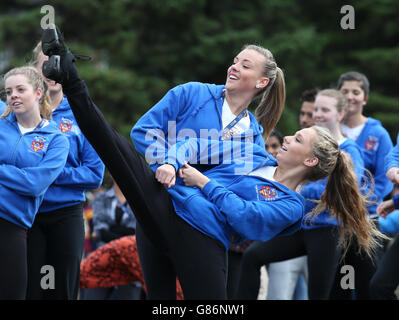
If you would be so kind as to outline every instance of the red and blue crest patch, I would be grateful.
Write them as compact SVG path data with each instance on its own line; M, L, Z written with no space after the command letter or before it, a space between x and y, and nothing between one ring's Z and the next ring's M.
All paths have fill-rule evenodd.
M31 144L31 149L35 152L42 151L45 145L46 139L45 139L41 137L35 137Z
M74 122L70 120L63 117L59 125L59 129L60 129L62 133L69 132L71 131L72 127L72 122Z
M371 136L370 135L368 139L365 143L365 146L366 150L372 150L377 149L378 145L378 138Z
M270 186L261 186L260 189L257 185L256 187L258 200L271 201L275 200L279 195L278 196L278 191L274 188Z

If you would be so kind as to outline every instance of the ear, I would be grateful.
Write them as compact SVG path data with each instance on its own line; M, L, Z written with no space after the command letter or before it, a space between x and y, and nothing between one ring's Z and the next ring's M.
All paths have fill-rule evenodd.
M36 90L36 94L37 100L40 100L42 96L43 90L40 88L39 88Z
M365 96L364 98L363 105L366 105L368 102L369 96Z
M346 114L346 112L344 111L342 111L338 113L338 121L341 122L342 122L342 121L344 118Z
M312 158L308 158L304 160L304 165L308 167L313 167L317 166L317 165L319 161L320 160L316 157L310 157Z
M262 77L264 78L260 78L262 79L258 81L256 87L258 88L262 88L262 89L266 87L270 81L270 79L266 77Z

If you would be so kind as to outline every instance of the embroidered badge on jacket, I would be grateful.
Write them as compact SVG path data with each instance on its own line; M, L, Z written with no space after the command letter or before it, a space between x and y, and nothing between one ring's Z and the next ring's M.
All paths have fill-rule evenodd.
M275 188L268 186L260 186L259 188L257 184L256 186L257 196L258 200L268 201L272 201L279 197L278 192Z

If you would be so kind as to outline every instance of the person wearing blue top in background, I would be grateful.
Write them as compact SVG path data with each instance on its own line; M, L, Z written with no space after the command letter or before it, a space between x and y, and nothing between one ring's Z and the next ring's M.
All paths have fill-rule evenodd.
M399 238L396 234L396 238L383 256L376 272L370 282L370 294L372 299L391 300L397 300L398 298L395 292L399 284ZM377 209L377 213L379 214L380 227L381 231L399 234L399 149L399 134L396 145L387 156L385 160L387 176L392 182L396 183L392 194L392 198L380 204Z
M161 182L135 147L113 129L91 99L84 81L80 79L74 64L75 57L64 44L62 35L54 29L44 29L43 38L51 44L56 34L62 45L50 52L49 64L43 65L43 73L62 84L80 127L104 162L134 211L141 228L158 254L164 271L157 281L163 292L149 292L157 287L147 288L150 299L176 299L176 275L180 281L185 299L226 299L226 254L231 242L248 239L265 241L279 234L289 234L299 228L304 211L304 198L293 190L304 180L314 181L330 176L323 200L315 211L320 210L326 206L343 222L341 235L344 244L355 235L365 250L370 253L376 244L376 237L383 236L365 216L366 209L364 197L360 194L349 156L339 150L336 142L326 130L316 127L300 130L293 136L286 137L284 144L277 156L278 166L275 159L267 154L264 147L250 142L234 141L234 139L214 140L193 138L176 143L166 154L166 160L178 173L176 179ZM221 157L226 160L203 173L188 164ZM361 208L361 214L354 222L346 219L354 208ZM340 194L350 190L348 201L337 201ZM60 69L50 63L59 60ZM146 270L143 264L144 277L147 286ZM175 185L166 189L164 185ZM342 180L343 174L348 179Z
M33 226L28 233L28 282L27 299L77 299L79 287L80 264L83 256L85 229L84 231L83 205L86 190L95 189L101 185L104 172L104 165L79 128L68 102L67 98L63 95L62 86L49 79L45 79L49 87L51 103L53 109L52 116L62 134L68 138L70 145L67 161L62 172L46 192ZM55 274L54 290L44 290L41 285L42 274L41 269L43 265L50 265L54 268ZM36 68L41 71L43 63L47 58L42 52L40 42L34 50L33 62Z
M338 78L337 89L344 94L348 101L348 111L341 126L344 135L356 141L362 152L365 167L374 179L374 189L373 194L370 200L375 202L368 206L369 218L378 225L378 220L376 209L379 203L392 191L393 185L387 178L384 163L385 158L392 148L393 144L389 134L379 120L369 117L364 116L363 112L368 101L370 89L370 84L368 78L362 73L352 71L343 74ZM356 242L354 242L342 264L338 267L335 282L331 296L332 299L356 299L365 300L369 299L369 282L375 271L379 260L384 251L384 244L372 259L358 253ZM341 288L340 282L342 277L340 271L343 265L352 265L356 273L354 290L349 290ZM372 184L368 178L369 174L365 174L362 183L370 189L373 189Z
M11 70L4 75L6 97L8 106L0 119L0 262L0 299L14 300L25 299L27 284L27 249L26 245L27 229L31 228L37 212L47 189L62 171L67 159L69 145L68 139L59 132L55 123L51 119L51 107L49 103L48 87L41 75L33 67L19 67Z
M4 102L0 99L0 115L5 111L6 107L6 103Z
M307 254L308 274L308 291L309 299L314 300L327 299L334 279L336 267L339 261L340 253L338 226L338 221L328 211L322 211L315 219L305 217L302 225L303 229L290 236L278 237L264 243L256 242L248 248L244 255L241 278L237 298L242 299L251 299L255 298L259 287L258 278L260 266L266 263L274 262L301 256ZM319 91L314 102L313 120L316 125L327 128L339 145L339 149L348 154L353 162L359 186L363 171L364 163L359 148L353 140L345 138L341 133L340 122L346 113L347 103L345 98L339 91L331 89ZM316 207L314 200L320 200L326 187L326 179L306 184L301 191L301 195L306 198L305 213L310 214Z

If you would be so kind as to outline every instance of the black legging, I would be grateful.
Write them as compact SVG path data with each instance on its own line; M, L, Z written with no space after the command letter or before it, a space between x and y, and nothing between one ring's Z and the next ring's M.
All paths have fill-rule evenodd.
M393 243L385 253L382 258L376 272L372 278L370 284L370 293L371 299L380 300L399 300L395 293L395 291L399 284L399 236L397 236Z
M259 290L260 270L261 266L269 263L281 261L307 255L309 277L308 280L308 289L309 299L314 300L327 299L334 279L335 272L339 259L341 250L338 247L338 235L337 228L333 227L324 227L306 230L302 229L290 236L278 236L266 242L255 242L245 250L241 268L241 273L237 296L238 299L247 299L256 300Z
M384 253L386 241L384 240L379 240L381 243L381 247L377 247L374 254L372 256L368 256L363 250L359 252L359 244L354 240L350 245L345 256L340 262L336 272L335 278L330 295L330 300L367 300L371 299L370 294L370 282L377 269L377 267ZM354 290L344 289L341 286L341 279L342 275L340 271L343 265L348 265L352 266L355 274ZM379 228L377 219L373 219L375 225Z
M4 219L0 218L0 300L24 300L27 286L27 269L26 230L21 228L14 224ZM7 201L4 198L3 201Z
M133 210L138 221L137 242L147 288L148 296L153 299L173 299L176 295L175 289L172 289L172 277L178 276L186 299L226 299L226 250L220 241L210 238L192 227L176 215L169 193L155 178L154 174L142 156L135 150L134 146L112 128L95 105L89 96L84 81L79 79L67 84L64 89L76 119L81 130L94 148L126 197L129 204ZM159 272L164 273L166 277L159 277Z
M48 212L40 213L36 215L34 223L32 227L28 232L28 280L27 299L40 300L50 300L54 299L63 300L76 300L78 295L80 274L80 265L84 249L84 233L83 204L79 204ZM43 289L41 286L41 280L44 275L41 272L41 268L45 265L51 265L54 269L54 289Z

